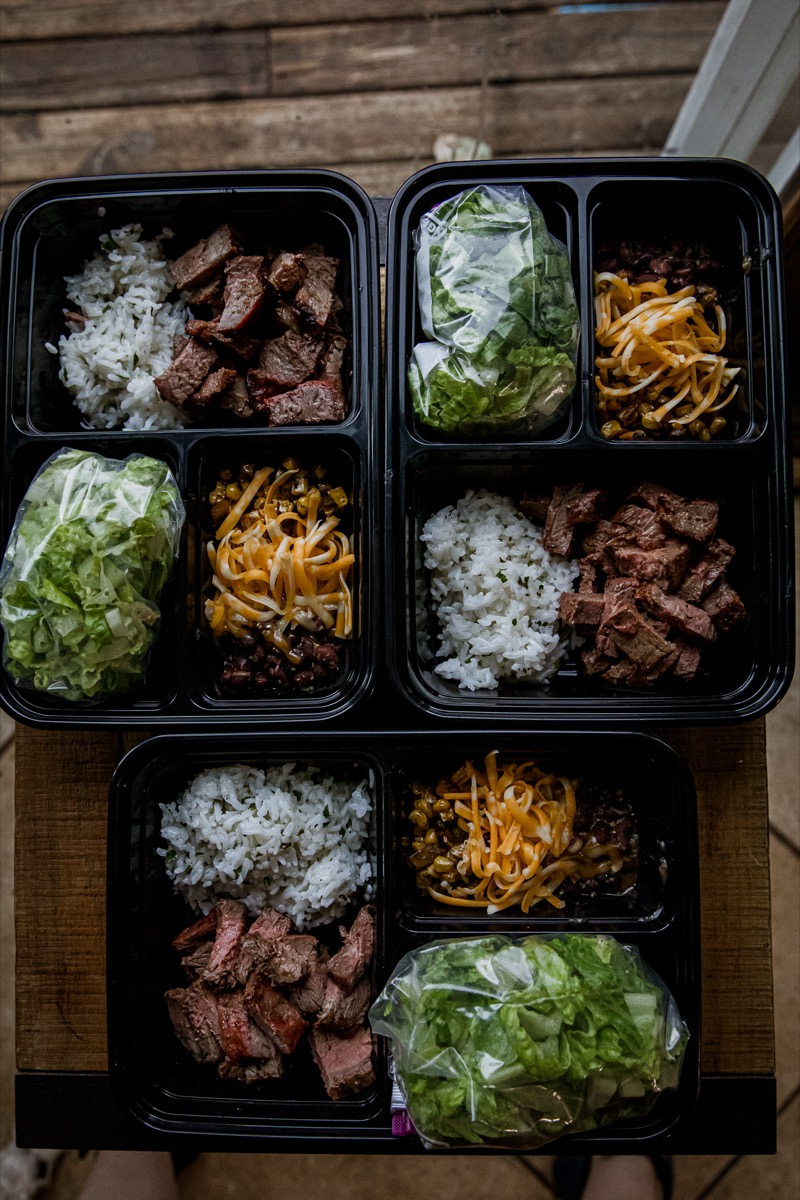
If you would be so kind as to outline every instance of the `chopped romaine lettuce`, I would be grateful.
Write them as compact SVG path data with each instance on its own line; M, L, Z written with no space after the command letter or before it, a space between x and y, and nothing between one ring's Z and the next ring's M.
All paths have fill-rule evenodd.
M96 701L140 684L147 654L156 635L159 618L158 600L176 555L185 512L171 471L164 463L138 454L120 462L75 449L65 449L52 456L33 480L20 508L0 572L0 621L5 631L4 666L17 682L74 701Z

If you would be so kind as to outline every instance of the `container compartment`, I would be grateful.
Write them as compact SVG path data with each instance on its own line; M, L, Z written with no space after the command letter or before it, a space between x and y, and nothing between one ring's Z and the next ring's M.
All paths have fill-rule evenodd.
M657 242L668 246L674 238L688 245L704 243L723 270L724 287L730 298L723 305L727 328L726 344L720 353L741 370L735 381L741 384L739 392L720 414L729 424L713 440L723 442L751 440L761 434L772 406L771 383L765 361L766 304L764 270L771 256L761 214L752 196L741 187L724 179L609 180L599 184L588 196L588 259L584 285L588 298L584 309L587 323L584 344L586 378L590 381L588 430L608 444L599 432L604 419L598 415L595 360L598 349L594 338L593 277L601 247L627 239ZM705 446L689 435L678 440L665 436L658 443L676 448ZM644 442L611 442L620 446L642 446Z
M383 1054L375 1055L376 1084L361 1095L339 1102L328 1098L306 1043L296 1049L286 1079L252 1084L218 1080L213 1067L198 1065L178 1042L168 1017L164 991L187 983L171 939L197 917L175 892L156 849L161 844L159 803L175 800L193 777L204 768L241 763L266 767L290 762L319 765L337 778L372 779L373 811L368 846L377 885L376 951L371 969L373 989L379 988L384 951L383 898L386 877L380 767L365 745L284 738L254 747L251 738L161 738L142 743L121 762L112 784L108 869L108 945L109 1057L112 1085L120 1104L150 1126L178 1133L252 1133L267 1137L282 1127L305 1128L309 1137L314 1126L340 1126L368 1122L384 1107L388 1085ZM343 919L349 925L359 905L351 905ZM320 937L335 936L335 923Z
M486 439L443 433L421 422L414 412L407 377L409 360L415 344L426 339L422 329L417 289L414 236L424 215L435 206L480 183L499 185L522 185L542 211L549 232L565 244L571 261L576 300L580 293L580 258L578 246L578 196L568 184L553 180L535 179L523 170L519 175L501 173L490 179L457 176L430 183L408 199L399 214L394 251L396 311L392 324L387 323L387 367L389 374L389 395L398 397L395 418L399 420L405 433L416 442L428 444L472 444ZM532 438L510 434L508 441L562 441L568 439L578 427L580 416L577 410L580 387L577 382L575 392L566 412L558 421ZM580 375L580 350L575 374Z
M191 447L187 474L189 498L193 514L193 540L189 552L191 625L195 633L189 669L188 689L192 704L230 720L240 715L309 718L330 717L363 694L373 670L372 641L372 619L368 581L375 565L369 560L375 553L370 525L369 481L366 463L357 441L332 431L325 433L282 429L249 436L245 441L234 436L205 438ZM341 528L350 538L357 555L353 575L353 637L336 643L340 651L341 669L335 681L313 693L241 695L219 684L219 655L203 611L211 574L206 548L214 530L207 498L218 477L219 470L228 467L234 470L244 462L277 467L289 456L296 459L301 470L319 463L327 469L325 481L342 486L354 502L341 512Z
M396 550L397 604L394 673L405 695L424 710L441 717L474 716L554 721L574 718L589 725L608 719L700 721L742 718L788 682L788 665L780 650L784 633L782 598L788 582L767 540L756 533L769 525L771 507L777 504L770 480L760 479L753 461L732 448L706 446L702 479L696 476L687 457L665 456L660 447L649 446L633 456L600 461L595 450L510 450L502 454L489 450L461 451L456 459L439 451L418 453L407 460L398 491L398 507L405 515ZM584 674L573 651L547 685L501 681L496 691L468 692L433 672L438 645L436 616L429 602L429 581L419 537L427 518L447 504L455 504L469 489L485 488L518 501L522 491L546 492L556 483L583 482L586 487L607 487L620 503L630 489L647 479L666 485L684 496L714 499L720 503L718 534L732 544L737 552L726 576L745 602L748 618L703 653L708 676L682 686L665 682L649 690L615 687Z
M444 733L434 749L422 746L394 760L387 784L392 814L392 889L394 917L401 928L422 934L434 929L451 934L550 932L612 932L623 940L633 931L668 929L697 871L696 824L693 780L683 761L662 742L629 735L578 735L553 739L534 733L527 737L502 733L465 747L463 740ZM413 831L407 815L413 805L411 785L416 781L432 786L467 759L481 769L485 755L497 748L499 762L535 762L575 780L604 783L611 789L622 786L624 803L630 806L637 825L639 848L638 874L634 885L619 895L605 891L564 894L565 908L557 909L545 902L533 906L527 915L515 906L491 915L482 909L453 907L434 900L416 887L414 870L406 863L408 851L403 842Z
M13 230L13 262L10 281L8 333L8 390L14 422L22 432L72 432L83 427L81 416L58 377L59 359L45 348L45 342L55 344L65 330L62 311L68 304L63 276L78 273L97 250L101 234L130 223L142 224L145 237L152 237L169 227L175 236L164 244L167 255L174 259L225 221L236 227L256 253L261 245L293 249L311 241L322 241L327 252L341 259L336 284L345 304L341 320L352 339L342 373L347 407L346 425L359 418L369 395L373 333L373 298L364 283L371 272L373 216L361 191L349 181L324 171L304 172L202 176L140 177L118 180L76 181L77 187L42 185L12 205L7 219ZM249 429L253 426L216 412L195 425Z
M174 702L180 683L180 668L186 636L185 606L186 584L186 563L185 552L189 515L188 508L178 556L159 600L161 616L159 634L151 648L143 683L136 689L94 704L68 702L48 693L16 684L4 669L0 674L0 700L18 718L38 725L65 724L64 715L73 714L76 721L85 720L91 725L115 725L129 717L142 723L160 717ZM19 507L33 478L49 458L59 450L70 447L121 461L134 454L152 457L168 465L183 497L183 456L179 447L163 439L141 434L131 434L124 442L105 436L70 438L67 444L57 438L25 442L12 453L7 473L3 499L6 503L2 524L2 544L5 549Z

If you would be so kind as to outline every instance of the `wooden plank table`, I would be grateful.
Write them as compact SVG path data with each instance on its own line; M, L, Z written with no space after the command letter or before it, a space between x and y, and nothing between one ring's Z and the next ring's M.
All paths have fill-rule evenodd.
M20 727L16 748L17 1136L19 1145L112 1146L129 1149L155 1142L116 1110L108 1090L105 975L105 878L107 795L112 771L131 739L120 733L46 733ZM711 730L675 730L663 735L687 760L697 783L700 858L702 976L701 1095L693 1122L667 1148L685 1153L768 1153L775 1149L775 1058L773 1029L767 796L764 721L749 725Z

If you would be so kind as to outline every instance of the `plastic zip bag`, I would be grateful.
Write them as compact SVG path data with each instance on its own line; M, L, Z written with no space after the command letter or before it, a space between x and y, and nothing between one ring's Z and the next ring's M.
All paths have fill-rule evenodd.
M542 213L521 186L496 187L481 185L458 194L424 215L415 234L417 287L423 329L429 341L415 345L409 366L409 381L415 411L422 422L446 433L490 434L494 431L531 435L553 423L564 412L574 391L580 326L566 247L548 232Z
M676 1087L689 1034L667 987L641 960L638 950L603 935L566 934L550 938L535 935L514 939L497 935L436 941L406 954L368 1014L373 1031L390 1038L396 1079L415 1127L426 1147L494 1145L530 1150L566 1133L590 1130L617 1120L646 1114L662 1091Z
M3 664L16 683L76 702L96 702L141 684L149 651L157 636L160 616L158 600L177 556L185 510L171 471L163 462L138 454L121 461L75 449L63 449L52 456L35 476L18 511L0 571L0 622L4 630Z

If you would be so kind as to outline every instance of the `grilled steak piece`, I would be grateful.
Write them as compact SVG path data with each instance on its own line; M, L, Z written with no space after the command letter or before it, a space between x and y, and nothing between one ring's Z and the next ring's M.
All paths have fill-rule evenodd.
M604 597L598 593L579 592L563 593L560 598L559 615L562 620L571 625L587 625L594 626L599 625L602 619L605 605Z
M345 418L345 403L341 390L334 384L323 381L310 380L299 385L293 390L276 395L266 400L270 426L304 423L339 422Z
M739 595L723 578L716 585L703 600L701 606L721 632L728 632L747 616L746 609Z
M267 276L267 281L276 291L286 293L293 292L304 280L308 272L302 255L285 252L280 252L271 264Z
M650 481L645 481L630 492L627 500L638 501L645 507L655 512L660 504L666 500L684 502L677 494L669 489Z
M623 609L631 607L640 582L634 578L618 577L608 581L603 595L604 609L601 624L601 628L618 612Z
M655 515L651 510L632 504L625 504L614 516L614 521L633 533L635 537L635 543L643 549L648 550L665 545L665 534Z
M192 337L180 354L161 375L155 378L154 382L162 398L180 407L201 385L217 361L217 350Z
M634 532L619 524L601 518L597 523L594 528L583 534L581 541L583 553L594 557L600 566L613 572L615 569L612 558L605 553L612 544L626 544L635 540Z
M261 344L258 338L253 337L245 333L232 331L221 331L219 327L219 317L209 321L199 320L189 320L186 325L186 331L193 336L227 351L246 361L252 358L257 352Z
M572 553L574 537L574 523L570 521L568 510L569 503L579 498L583 493L583 485L579 483L571 486L556 485L553 490L553 495L548 507L543 538L543 545L549 552L568 557Z
M525 491L520 498L518 506L523 515L536 524L544 525L547 517L547 512L551 498L549 494L535 494Z
M702 559L690 569L678 591L680 597L692 603L699 603L724 573L736 553L734 548L722 539L716 539L710 543Z
M329 975L320 1012L317 1021L317 1026L326 1026L342 1031L350 1029L362 1023L370 1006L371 987L369 979L363 976L350 993L346 991Z
M319 1068L326 1091L332 1099L337 1100L364 1090L376 1082L371 1060L372 1048L372 1039L368 1029L361 1027L346 1036L341 1036L330 1030L314 1026L310 1032L310 1041L313 1057Z
M280 337L264 342L258 360L258 372L265 384L272 384L272 395L288 390L307 379L314 374L325 342L320 334L298 334L288 331Z
M578 561L579 578L579 592L583 594L591 594L600 591L598 575L599 571L596 563L587 558L583 558Z
M221 1079L242 1081L249 1084L255 1082L268 1079L281 1079L284 1074L284 1060L277 1051L274 1057L236 1063L226 1059L219 1063L217 1069L217 1074Z
M202 240L194 247L169 265L172 277L178 290L183 291L196 288L200 284L222 268L223 264L241 252L241 243L239 235L228 224L223 224L206 239Z
M208 941L201 944L190 954L182 958L181 965L191 981L201 980L208 965L214 942Z
M191 339L184 334L177 333L173 336L172 347L172 354L173 360L179 357L182 352L188 345Z
M232 980L234 967L239 954L244 931L246 910L244 905L237 900L221 899L217 905L217 927L214 945L204 976L206 983L224 986Z
M639 587L636 593L636 598L650 613L686 634L707 641L714 641L716 637L716 630L710 616L703 610L673 595L667 594L654 584L646 584Z
M303 255L307 274L295 293L294 306L299 312L321 327L325 326L331 311L334 297L334 287L339 260L335 258L322 255L316 256Z
M578 496L568 502L566 514L570 524L593 523L603 518L598 506L607 499L607 492L600 489L593 489Z
M217 913L215 908L185 929L172 940L172 945L177 951L182 952L196 945L215 933L217 922Z
M249 1014L259 1027L272 1037L281 1052L287 1055L292 1054L308 1027L295 1006L273 987L262 973L257 971L249 979L244 995L244 1004Z
M347 338L339 334L329 334L319 362L317 377L324 381L330 382L341 388L342 384L341 374L344 357L348 342Z
M180 1042L198 1063L217 1063L223 1056L216 998L212 990L199 981L187 988L169 990L166 995L169 1014L174 1028Z
M673 673L676 679L690 681L696 674L700 663L701 651L699 647L691 645L676 638L676 643L679 653L673 667Z
M720 505L713 501L697 500L688 501L669 492L660 499L657 509L657 518L672 532L693 541L706 542L712 537L716 529Z
M191 403L196 407L206 409L213 399L225 392L230 385L237 377L236 371L228 368L220 368L209 375L198 390L191 396Z
M643 582L654 582L668 591L674 590L683 578L689 559L689 547L670 538L664 546L649 550L644 550L634 545L613 545L608 548L621 575L633 576Z
M615 612L603 625L608 632L609 641L625 656L646 669L652 667L671 651L671 646L651 622L634 608L630 606Z
M301 1013L309 1015L319 1012L323 1002L328 975L327 970L328 955L326 950L318 943L315 957L312 962L309 971L299 982L288 987L289 998L295 1006Z
M243 938L238 957L233 971L238 982L245 985L252 971L263 961L265 954L269 952L267 943L274 939L282 939L288 935L292 927L291 921L285 914L281 914L274 910L267 908L259 915Z
M224 296L224 307L219 320L219 332L240 330L250 322L260 310L264 296L264 283L261 273L264 262L263 256L238 256L230 261L225 268L226 281Z
M328 962L328 973L331 978L347 991L351 991L361 977L372 956L374 948L374 929L375 909L373 905L367 904L361 908L348 932L345 927L340 927L343 941L342 947Z
M291 302L287 301L276 306L273 314L278 323L287 329L299 334L305 331L301 322L301 315Z
M217 993L217 1000L221 1045L226 1057L235 1063L244 1058L273 1058L279 1052L275 1040L252 1020L244 1005L244 993L242 989Z
M243 940L242 952L236 966L236 976L241 981L248 977L253 968L257 968L274 984L282 985L295 983L307 975L312 966L316 951L316 938L310 935L275 935L263 930L255 931L255 924Z
M181 292L183 299L192 307L200 305L207 305L215 308L222 305L224 288L224 276L221 272L195 288Z
M615 660L605 652L604 648L596 644L581 651L581 660L585 670L588 675L601 675L613 665Z
M246 382L241 376L237 376L220 400L220 407L224 410L232 412L237 418L248 419L254 416L256 410L251 400Z

